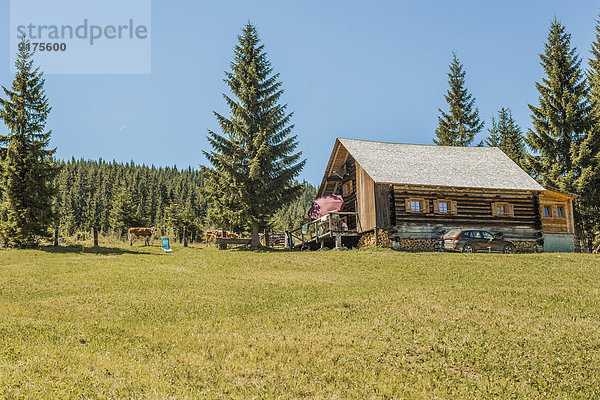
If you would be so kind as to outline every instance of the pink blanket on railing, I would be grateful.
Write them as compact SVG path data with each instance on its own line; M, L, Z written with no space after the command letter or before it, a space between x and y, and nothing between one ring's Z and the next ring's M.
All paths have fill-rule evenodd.
M344 206L344 201L341 196L332 194L332 195L322 197L315 200L312 205L308 212L308 217L312 220L318 219L326 215L332 211L342 211Z

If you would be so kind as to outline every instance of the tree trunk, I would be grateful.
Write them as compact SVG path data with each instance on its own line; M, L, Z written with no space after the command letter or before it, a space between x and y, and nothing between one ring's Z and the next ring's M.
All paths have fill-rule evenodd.
M252 228L251 235L251 245L254 247L260 247L259 232L258 224L256 223L252 223L251 230Z
M98 247L98 228L99 227L95 226L93 228L93 239L94 247Z

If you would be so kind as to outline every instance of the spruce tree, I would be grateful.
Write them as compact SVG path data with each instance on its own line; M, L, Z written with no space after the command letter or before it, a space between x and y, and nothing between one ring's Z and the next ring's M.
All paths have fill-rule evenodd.
M213 151L203 152L213 167L205 169L207 179L205 192L210 201L209 217L221 227L244 225L251 228L253 246L259 246L258 231L268 223L272 215L299 195L303 189L294 180L305 164L300 152L296 152L297 137L290 134L294 126L289 124L292 114L286 112L287 106L278 103L283 91L277 74L273 74L273 70L258 36L256 28L249 22L243 30L234 51L234 59L225 80L235 99L223 94L231 113L227 117L215 112L222 134L209 131L208 139Z
M589 84L590 114L590 121L588 133L579 148L578 155L575 161L577 167L582 170L576 182L576 188L581 197L579 201L579 213L581 220L580 225L586 235L598 236L600 229L600 21L596 26L596 36L592 45L587 78Z
M533 128L527 131L526 142L533 151L527 158L528 170L543 184L569 191L575 190L574 182L578 178L580 170L573 160L579 153L579 147L588 127L589 104L587 98L588 92L583 73L580 66L581 62L574 47L571 47L571 35L567 33L564 26L555 18L551 24L544 49L539 59L546 75L536 85L539 95L539 106L528 105L532 113Z
M51 132L45 130L45 123L51 109L44 91L43 72L33 66L33 53L28 50L29 42L23 38L20 44L15 64L17 73L10 89L2 88L7 99L0 99L0 117L8 129L8 134L0 137L0 191L2 196L0 206L0 241L4 246L17 247L30 247L36 245L41 238L50 237L49 227L55 219L55 211L53 205L55 194L54 179L59 171L53 158L56 149L48 149Z
M132 192L123 180L120 184L112 205L110 216L110 226L119 236L123 236L128 228L140 226L142 221L139 220L136 214L136 204Z
M525 146L521 129L513 118L511 110L506 108L501 108L498 112L497 119L492 116L492 126L489 130L490 134L484 141L485 145L494 147L498 147L517 164L522 167L524 163L526 155Z
M168 226L172 228L177 239L181 242L183 239L184 226L187 235L192 235L197 230L197 226L191 203L189 203L184 206L177 203L171 203L165 210L165 221Z
M434 143L438 145L467 146L472 143L476 134L480 132L484 125L484 123L480 121L478 108L475 105L475 100L465 86L465 71L455 52L453 52L453 58L450 64L450 70L448 74L449 89L444 97L449 107L449 112L447 113L438 108L440 115L438 118L438 127L435 132L436 136Z

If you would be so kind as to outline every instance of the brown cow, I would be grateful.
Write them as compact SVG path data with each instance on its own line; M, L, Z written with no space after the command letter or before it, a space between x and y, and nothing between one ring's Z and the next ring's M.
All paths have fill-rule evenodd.
M213 242L217 236L218 232L216 231L206 231L205 234L205 240L207 244Z
M133 244L133 240L141 237L144 238L144 246L149 245L151 237L156 232L154 227L149 228L141 227L135 227L128 230L129 241L131 246Z
M224 235L223 231L206 231L205 234L205 239L207 244L215 242L216 238L220 238L224 237L229 238L238 238L240 237L237 233L231 232L226 231Z

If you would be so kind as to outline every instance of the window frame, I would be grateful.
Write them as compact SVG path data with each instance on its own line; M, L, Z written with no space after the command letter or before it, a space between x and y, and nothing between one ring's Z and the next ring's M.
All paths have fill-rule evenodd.
M514 206L512 203L504 201L500 201L502 202L493 202L491 205L492 212L492 216L498 217L501 218L507 218L514 217L515 215L514 210ZM499 213L499 208L503 206L504 213Z
M435 199L433 202L433 211L435 214L444 215L454 215L458 214L458 206L457 201L448 199ZM444 213L441 209L439 204L446 203L446 210Z
M423 210L421 201L417 200L411 200L410 203L410 212L413 213L419 213Z
M441 214L448 214L450 210L449 203L445 201L438 201L438 212ZM441 206L443 205L444 207Z
M354 189L354 185L352 180L350 180L342 184L342 196L344 197L348 196L352 194Z
M409 198L405 198L405 211L406 213L415 214L427 214L431 212L429 205L429 200L424 198L411 197ZM413 211L412 204L414 202L418 202L419 204L419 211Z
M545 202L540 205L540 216L544 219L567 219L568 204L559 202ZM548 214L545 212L548 211Z

